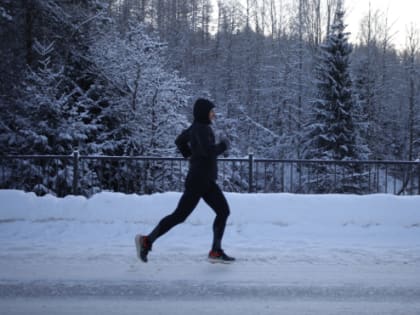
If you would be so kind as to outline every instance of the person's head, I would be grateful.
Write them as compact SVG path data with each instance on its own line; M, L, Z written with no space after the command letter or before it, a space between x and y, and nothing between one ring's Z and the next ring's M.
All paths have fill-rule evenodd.
M210 124L215 118L215 114L214 109L215 105L210 101L206 99L200 98L195 101L193 112L194 116L194 121L206 124Z

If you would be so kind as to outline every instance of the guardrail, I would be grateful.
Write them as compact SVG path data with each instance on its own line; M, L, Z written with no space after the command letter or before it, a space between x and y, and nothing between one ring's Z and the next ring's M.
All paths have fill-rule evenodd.
M185 176L188 170L188 159L168 157L116 156L85 156L75 152L71 155L17 155L0 157L0 189L17 189L34 192L40 195L51 193L62 197L70 194L90 196L102 190L127 193L148 194L167 191L182 191ZM219 172L219 183L224 191L233 192L251 192L274 193L280 192L297 193L344 193L367 194L378 193L407 194L420 194L420 162L404 161L335 161L311 160L260 159L250 155L244 158L222 158L218 160Z

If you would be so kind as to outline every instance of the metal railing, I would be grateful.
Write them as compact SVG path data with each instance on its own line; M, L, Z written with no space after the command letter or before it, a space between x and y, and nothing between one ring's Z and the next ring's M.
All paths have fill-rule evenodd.
M148 194L167 191L182 191L184 187L184 180L188 170L188 160L181 158L146 157L136 156L84 156L75 152L71 155L28 155L0 156L0 189L16 189L35 192L39 195L51 193L61 197L69 194L90 196L102 190L127 193ZM218 182L225 192L257 192L320 193L347 193L364 194L381 193L404 194L420 194L420 162L402 161L334 161L312 160L258 159L250 155L245 158L222 158L218 160L219 172Z

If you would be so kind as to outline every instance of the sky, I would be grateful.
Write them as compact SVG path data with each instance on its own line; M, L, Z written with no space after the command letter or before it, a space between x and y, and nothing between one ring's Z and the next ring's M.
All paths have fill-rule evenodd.
M406 32L407 26L411 23L415 24L420 34L420 0L345 0L345 6L347 13L347 17L345 22L347 25L347 29L351 34L350 39L352 42L356 42L358 37L361 21L367 14L369 10L369 1L371 4L372 12L378 10L388 15L389 22L392 26L391 31L393 38L392 42L394 43L397 49L403 49L406 43ZM244 5L246 4L246 0L240 0ZM287 0L283 0L283 3L287 3ZM326 0L321 0L325 3L326 3Z
M410 23L414 23L419 31L420 33L420 0L370 0L372 11L379 10L388 16L389 22L392 26L391 31L394 34L393 41L397 48L400 49L404 47L406 43L406 31L407 27ZM346 0L347 18L346 22L348 26L348 31L352 32L351 39L353 42L357 37L359 30L360 20L368 13L369 7L369 0Z

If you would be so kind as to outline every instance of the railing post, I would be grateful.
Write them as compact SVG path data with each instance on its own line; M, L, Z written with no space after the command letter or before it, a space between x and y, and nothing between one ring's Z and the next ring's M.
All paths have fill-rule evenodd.
M249 166L248 183L248 193L252 193L253 191L253 153L251 152L250 151L248 160Z
M78 180L79 170L78 172L79 164L79 153L78 151L74 151L73 154L73 183L72 187L73 195L77 195L78 193Z

